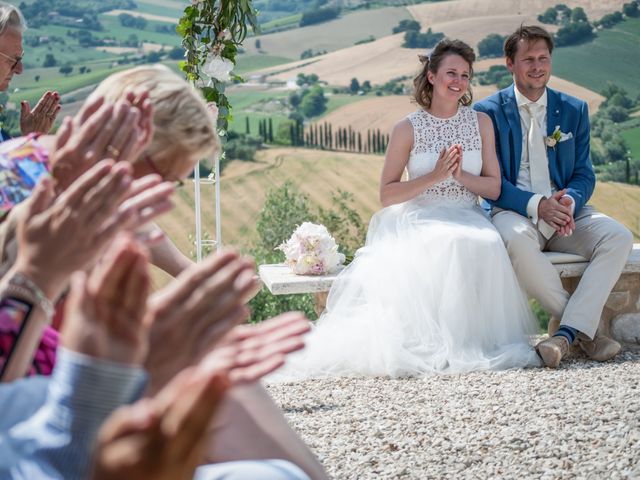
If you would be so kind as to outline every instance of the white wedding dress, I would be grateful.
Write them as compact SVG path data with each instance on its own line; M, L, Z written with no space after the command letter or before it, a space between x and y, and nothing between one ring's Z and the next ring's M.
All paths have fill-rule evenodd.
M382 209L371 218L365 246L358 250L352 263L338 276L329 293L326 310L308 335L306 349L290 356L285 367L270 378L274 380L343 375L379 375L402 376L437 372L455 373L479 370L539 366L539 359L530 344L530 335L537 333L536 322L520 287L500 236L478 205L477 196L451 177L431 187L414 199ZM463 148L463 169L473 174L479 175L482 167L481 142L476 113L470 107L460 107L455 116L442 120L420 109L408 116L414 131L414 145L406 168L410 179L426 174L433 169L442 148L458 142Z

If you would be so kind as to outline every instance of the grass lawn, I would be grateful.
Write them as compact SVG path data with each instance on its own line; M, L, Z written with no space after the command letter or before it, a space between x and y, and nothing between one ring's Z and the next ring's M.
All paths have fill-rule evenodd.
M635 128L624 131L621 135L627 144L631 152L632 158L640 158L640 126Z
M594 41L581 45L556 49L553 54L553 70L556 75L598 92L602 91L607 82L615 83L625 88L633 98L640 94L640 48L640 19L632 18L624 21L612 28L598 31L597 37Z

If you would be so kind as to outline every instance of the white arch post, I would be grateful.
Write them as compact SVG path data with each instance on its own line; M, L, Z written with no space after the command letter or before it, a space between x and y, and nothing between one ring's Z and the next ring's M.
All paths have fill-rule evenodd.
M214 161L214 179L201 179L198 164L194 170L195 206L195 222L196 232L195 236L196 252L196 259L199 264L202 261L203 253L203 247L208 246L215 246L217 252L222 248L221 225L220 183L220 165L219 156L216 155ZM211 184L215 184L215 192L214 196L215 206L215 239L208 240L203 239L202 230L201 201L201 191L200 186L203 184Z

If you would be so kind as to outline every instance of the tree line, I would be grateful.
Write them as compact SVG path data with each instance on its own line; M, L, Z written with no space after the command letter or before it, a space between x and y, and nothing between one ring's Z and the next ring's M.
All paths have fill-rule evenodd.
M305 125L303 121L299 120L285 124L288 128L287 136L283 139L283 132L277 132L275 136L272 118L266 118L258 120L258 136L264 144L286 143L296 147L311 148L326 150L341 151L360 153L383 154L386 150L389 140L389 134L382 133L380 129L368 129L366 133L354 130L351 126L335 128L332 124L325 122ZM245 135L251 135L249 118L245 117Z

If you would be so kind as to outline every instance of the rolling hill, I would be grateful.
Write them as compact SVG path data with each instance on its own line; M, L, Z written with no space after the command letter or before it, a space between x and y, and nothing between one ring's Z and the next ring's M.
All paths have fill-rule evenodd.
M402 48L403 34L390 35L382 37L376 36L377 40L373 42L333 51L325 55L261 70L257 73L279 81L286 81L300 73L308 74L315 73L331 85L347 85L352 78L357 78L361 81L369 80L374 84L380 84L397 77L413 75L418 67L417 55L421 50ZM508 34L521 23L539 23L535 17L546 9L557 4L557 0L449 0L438 2L432 2L406 7L415 19L421 23L423 30L431 28L452 38L459 38L474 46L490 33ZM566 3L569 7L582 6L591 19L598 19L607 13L620 10L625 0L576 0ZM576 76L572 80L583 85ZM333 22L324 23L328 28ZM553 26L546 26L551 30L556 30Z

